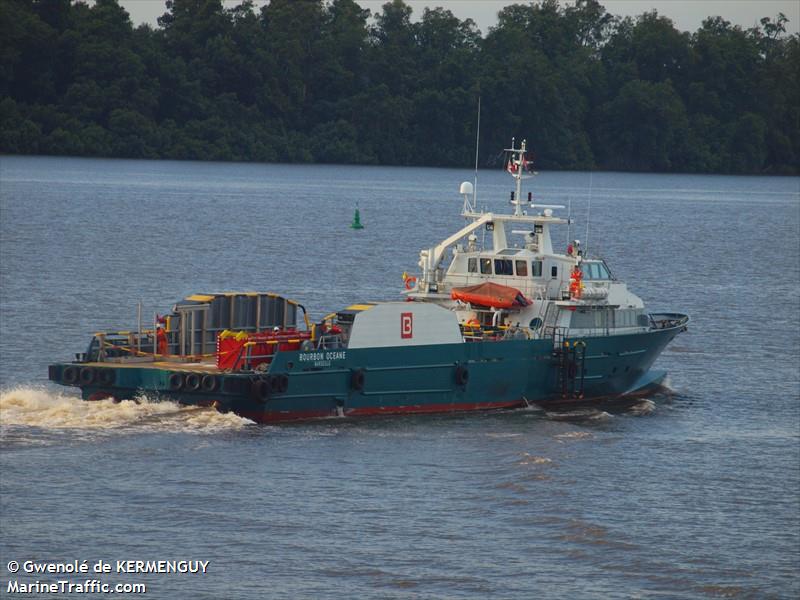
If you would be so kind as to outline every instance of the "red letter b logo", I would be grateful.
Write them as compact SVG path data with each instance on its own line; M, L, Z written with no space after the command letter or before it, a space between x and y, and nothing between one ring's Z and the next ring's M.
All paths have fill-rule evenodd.
M413 314L409 312L404 312L406 313L401 313L401 339L409 339L413 337Z

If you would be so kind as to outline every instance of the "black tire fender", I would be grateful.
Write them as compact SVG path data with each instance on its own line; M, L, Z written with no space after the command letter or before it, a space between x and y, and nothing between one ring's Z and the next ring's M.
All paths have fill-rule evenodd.
M360 391L364 390L365 380L365 369L358 369L351 373L350 383L353 390Z
M96 376L96 372L94 368L90 367L83 367L80 371L79 380L81 385L90 385L94 383Z
M184 376L180 373L174 372L169 375L168 382L168 387L169 391L179 391L183 388L184 382Z
M111 368L104 368L98 370L98 380L102 385L110 386L114 384L116 380L116 373L115 369Z
M466 366L462 365L457 365L455 372L455 377L456 383L460 386L466 386L469 380L469 371Z
M201 378L199 374L195 373L188 373L185 378L185 390L193 392L199 390L201 383Z
M271 394L272 390L271 382L267 379L257 379L251 383L251 394L253 399L265 402L268 400Z
M63 371L61 376L63 383L70 385L74 384L78 381L79 372L78 368L74 366L67 366Z
M207 374L202 377L201 382L201 387L204 392L215 392L219 387L219 383L218 379L215 375Z

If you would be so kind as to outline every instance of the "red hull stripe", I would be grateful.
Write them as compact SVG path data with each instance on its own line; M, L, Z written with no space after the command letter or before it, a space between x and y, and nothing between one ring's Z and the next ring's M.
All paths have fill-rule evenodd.
M522 405L523 401L508 401L504 402L464 403L422 405L417 405L394 407L370 407L347 409L346 416L365 416L389 414L401 414L455 412L479 410L487 410L516 407Z
M524 401L517 401L468 403L456 403L424 405L369 407L345 409L344 416L368 416L402 414L421 414L459 412L482 410L488 410L519 407L524 405ZM240 411L239 415L259 423L264 423L332 417L337 415L335 411L289 411L285 412L271 411L256 412L252 411Z

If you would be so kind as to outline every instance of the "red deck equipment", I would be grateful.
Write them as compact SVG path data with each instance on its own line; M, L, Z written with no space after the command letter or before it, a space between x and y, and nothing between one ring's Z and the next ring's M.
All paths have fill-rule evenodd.
M263 363L269 364L276 352L287 350L299 350L303 342L311 339L311 331L299 331L295 329L282 329L277 331L252 333L242 332L224 331L220 333L217 339L217 367L222 370L240 370L244 368L253 369Z

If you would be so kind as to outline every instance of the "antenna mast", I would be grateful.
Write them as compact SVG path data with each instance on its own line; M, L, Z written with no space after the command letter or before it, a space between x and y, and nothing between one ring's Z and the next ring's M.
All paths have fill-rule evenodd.
M566 243L569 247L571 240L571 222L572 224L571 217L571 195L568 199L568 205L567 228L567 238Z
M529 178L529 176L523 176L522 172L527 169L526 150L526 140L523 139L520 148L515 147L515 138L512 137L512 143L510 148L506 148L504 151L510 154L506 169L514 178L516 182L516 188L512 195L511 204L515 206L514 216L523 216L522 207L525 203L521 197L521 180Z
M474 176L473 199L473 210L477 210L477 190L478 172L479 150L480 116L481 118L481 97L479 94L478 101L477 126L476 129L476 141L475 164Z

